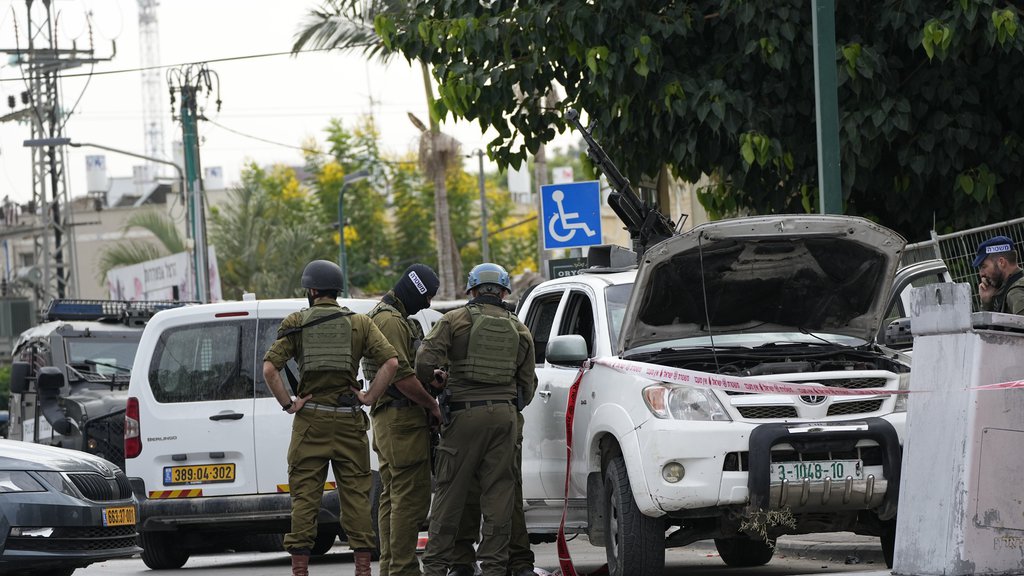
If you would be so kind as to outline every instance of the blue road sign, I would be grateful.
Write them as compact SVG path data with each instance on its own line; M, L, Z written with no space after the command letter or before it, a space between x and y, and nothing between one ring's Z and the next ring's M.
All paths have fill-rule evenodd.
M602 236L600 212L600 186L598 181L580 182L541 186L542 212L542 223L544 234L544 248L548 250L555 249L597 245L602 243Z

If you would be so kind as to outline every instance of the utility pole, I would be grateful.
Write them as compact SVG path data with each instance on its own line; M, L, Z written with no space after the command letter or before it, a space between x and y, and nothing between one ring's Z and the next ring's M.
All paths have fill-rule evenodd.
M21 95L26 110L5 115L0 120L28 120L31 125L31 139L53 139L62 137L68 114L61 108L59 78L63 71L81 66L111 60L116 52L116 44L112 43L112 56L98 59L92 46L91 12L86 14L89 32L89 49L79 49L74 42L71 48L59 48L58 43L58 20L52 0L41 0L41 9L35 0L25 0L26 29L23 36L14 18L14 31L19 44L13 48L1 48L0 52L9 54L11 63L20 65L27 80L27 90ZM34 293L38 310L51 299L76 295L76 261L63 146L51 145L32 149L33 181L31 206L39 222L33 229L33 266L42 268L41 280Z
M490 262L490 255L488 239L488 216L485 185L484 160L483 160L485 153L482 149L477 149L474 153L478 156L479 168L479 186L480 202L481 224L481 253L483 262Z
M216 106L219 113L221 102L219 95L219 77L203 63L186 65L168 71L168 83L170 88L172 111L176 102L176 90L180 97L179 115L175 117L182 125L188 220L187 235L190 240L196 292L194 297L201 302L209 302L210 294L205 211L202 186L198 136L198 120L205 119L198 105L198 95L205 91L208 96L216 90Z

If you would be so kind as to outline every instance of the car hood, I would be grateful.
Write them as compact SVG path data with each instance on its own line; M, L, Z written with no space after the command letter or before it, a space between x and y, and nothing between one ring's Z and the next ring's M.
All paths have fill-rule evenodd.
M724 220L705 224L651 247L641 263L619 336L619 352L668 340L720 334L775 332L809 332L839 334L870 341L881 321L889 290L906 240L891 230L859 217L816 215L781 215Z
M70 472L97 472L109 477L117 469L115 465L101 458L79 451L14 440L0 440L0 469L9 470L53 471Z

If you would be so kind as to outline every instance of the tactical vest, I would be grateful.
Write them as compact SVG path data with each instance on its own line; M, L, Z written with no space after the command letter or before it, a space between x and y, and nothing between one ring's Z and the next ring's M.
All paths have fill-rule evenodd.
M518 353L520 335L509 311L504 311L504 316L491 316L480 312L478 305L467 306L472 321L466 358L462 360L452 361L450 368L451 376L469 382L487 384L510 384L516 373L516 360Z
M364 377L368 383L373 381L379 369L379 364L365 355L361 360ZM401 317L401 312L396 308L384 302L379 302L368 314L372 321L378 314L393 312Z
M302 312L302 357L299 362L300 374L304 375L308 372L330 371L355 372L352 350L352 328L350 316L352 312L341 310L344 316L311 326L307 326L319 318L340 312L337 308L324 306L314 306Z

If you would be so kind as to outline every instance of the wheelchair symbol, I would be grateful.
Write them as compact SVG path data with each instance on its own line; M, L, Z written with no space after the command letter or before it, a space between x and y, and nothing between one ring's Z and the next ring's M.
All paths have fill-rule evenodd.
M569 241L574 237L577 230L583 230L588 237L594 236L597 233L591 229L586 222L569 222L579 218L579 213L575 212L567 213L564 209L562 202L564 198L564 193L560 190L554 190L551 197L557 206L557 213L552 214L548 224L548 230L551 237L558 242L565 242ZM556 223L560 223L561 227L564 233L559 234L556 230Z

